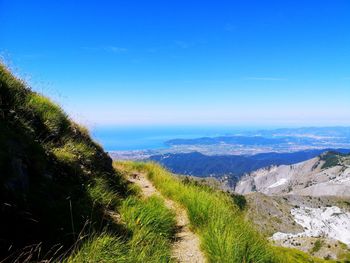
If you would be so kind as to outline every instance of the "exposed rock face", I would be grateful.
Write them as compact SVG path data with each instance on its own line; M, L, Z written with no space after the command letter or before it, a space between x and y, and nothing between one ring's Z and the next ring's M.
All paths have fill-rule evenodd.
M277 232L270 238L277 244L286 247L297 248L310 253L316 256L323 258L341 259L342 255L347 254L350 243L350 213L336 206L318 207L316 208L306 207L296 207L291 210L291 214L297 224L303 227L303 231L298 233L282 232Z
M299 249L322 258L342 259L342 255L348 253L350 242L349 236L350 226L349 200L350 196L350 156L331 152L327 152L313 159L293 165L272 166L255 171L245 176L237 183L235 191L241 194L247 194L248 205L250 209L247 215L265 235L270 235L275 245Z
M315 196L350 196L350 173L349 156L342 156L335 154L327 153L318 157L293 165L288 165L274 166L257 170L242 178L236 185L235 191L241 194L253 192L260 192L269 195L282 195L287 194ZM333 158L330 163L330 157Z
M290 234L278 232L274 234L272 238L277 240L282 239L297 237L323 237L323 236L338 240L350 246L350 213L343 210L336 206L326 207L314 208L306 207L292 208L291 213L294 217L296 222L304 228L304 231L296 234Z
M267 195L256 192L245 195L247 202L247 219L252 222L262 234L270 238L273 243L278 246L293 248L309 253L320 258L330 258L340 260L342 263L350 249L349 241L350 221L350 201L349 197L321 196L316 197L296 195L285 195L281 196L275 195Z

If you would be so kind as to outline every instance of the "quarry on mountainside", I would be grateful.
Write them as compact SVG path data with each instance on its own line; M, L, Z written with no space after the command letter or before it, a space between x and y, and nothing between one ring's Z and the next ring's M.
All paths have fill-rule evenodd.
M350 197L350 156L329 152L320 156L298 164L290 165L272 166L255 171L243 177L237 184L235 188L235 192L242 194L253 192L260 192L269 195L285 195L287 194L309 196L345 196Z
M294 218L295 222L302 226L304 229L304 231L299 233L293 234L277 232L272 237L273 240L290 239L296 237L326 237L334 239L339 241L349 246L350 244L350 213L343 210L336 206L332 206L330 207L322 207L318 208L304 207L296 207L291 209L291 213Z
M300 249L306 252L310 252L314 255L325 258L338 259L342 254L349 251L350 239L350 213L343 210L336 206L329 207L321 207L317 208L303 207L296 207L291 210L291 213L296 223L303 227L303 231L294 234L278 232L274 233L271 239L275 241L275 243L285 247L300 247Z
M276 245L285 247L298 249L321 258L348 259L350 247L347 240L349 233L349 225L350 205L349 198L344 197L326 196L315 197L294 195L270 196L260 193L250 193L245 196L247 203L246 216L265 236L270 238ZM320 247L315 251L315 246L320 242Z

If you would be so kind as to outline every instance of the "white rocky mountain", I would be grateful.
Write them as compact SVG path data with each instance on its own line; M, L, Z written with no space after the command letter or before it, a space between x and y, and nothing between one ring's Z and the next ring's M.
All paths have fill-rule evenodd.
M275 245L299 249L321 258L342 259L342 254L349 252L350 244L350 155L344 155L332 152L328 152L319 156L303 162L291 165L272 166L257 170L245 176L236 184L235 192L246 195L249 208L248 216L264 231L272 233L271 239Z
M235 188L236 193L245 194L252 192L260 192L269 195L287 195L320 196L337 196L350 197L350 156L337 154L338 153L327 152L318 157L311 159L307 161L292 165L273 166L257 170L243 177L237 184Z

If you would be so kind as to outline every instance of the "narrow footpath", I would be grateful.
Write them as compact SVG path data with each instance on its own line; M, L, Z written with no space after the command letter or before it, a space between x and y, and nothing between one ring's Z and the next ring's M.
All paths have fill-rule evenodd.
M197 235L192 232L189 227L189 219L186 210L178 205L177 203L163 196L153 185L146 177L146 175L142 173L138 173L128 180L133 183L137 184L141 189L144 197L148 197L152 195L157 195L163 198L167 207L172 210L176 213L176 229L175 240L173 243L172 254L172 258L178 262L191 263L202 263L206 262L205 258L200 248L200 241Z

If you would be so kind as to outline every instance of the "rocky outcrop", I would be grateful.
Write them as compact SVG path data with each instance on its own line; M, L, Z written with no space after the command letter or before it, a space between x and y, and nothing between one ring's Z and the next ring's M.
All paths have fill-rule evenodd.
M260 192L269 195L282 195L289 194L311 196L322 196L326 195L333 196L350 196L350 175L349 156L332 153L327 153L318 157L293 165L286 165L276 166L260 169L245 176L236 184L235 191L241 194L253 192Z

